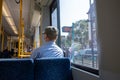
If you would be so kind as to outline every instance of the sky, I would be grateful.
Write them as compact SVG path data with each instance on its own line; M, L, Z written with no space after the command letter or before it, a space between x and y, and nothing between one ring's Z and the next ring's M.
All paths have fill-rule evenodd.
M61 27L66 26L72 26L72 22L73 23L81 19L88 19L88 17L87 13L89 9L89 0L60 0L60 23ZM66 34L62 32L61 31L61 35L68 35Z

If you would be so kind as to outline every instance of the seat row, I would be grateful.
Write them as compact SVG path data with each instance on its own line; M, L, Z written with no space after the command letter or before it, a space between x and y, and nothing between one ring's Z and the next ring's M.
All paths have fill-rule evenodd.
M72 74L70 66L70 62L68 58L48 58L46 59L35 59L37 60L29 59L0 59L0 80L72 80Z

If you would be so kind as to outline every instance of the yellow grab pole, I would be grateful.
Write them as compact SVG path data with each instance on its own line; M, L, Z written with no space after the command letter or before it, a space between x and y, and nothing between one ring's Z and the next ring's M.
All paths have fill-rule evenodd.
M4 30L2 28L2 50L3 52L4 44Z
M34 39L34 45L33 43L34 46L34 50L36 47L36 41Z
M2 28L2 3L3 3L3 0L0 0L0 40L1 40L2 37L1 37L1 33L2 33L1 27ZM0 43L0 47L2 47L1 43ZM1 52L2 48L0 49ZM1 41L0 41L1 42Z
M1 36L1 32L2 22L2 6L3 0L0 0L0 34Z
M42 44L42 34L43 36L42 31L42 27L40 25L40 47Z
M12 37L10 36L9 46L9 50L11 50L12 46Z
M7 42L8 50L10 50L10 37L8 35L7 40L8 38Z
M21 30L22 34L22 38L21 36L22 40L22 46L21 44L22 48L22 54L23 56L23 52L24 46L23 48L24 40L24 23L22 18L22 27L21 25L22 28L22 32Z
M20 0L20 20L19 33L19 42L18 49L18 53L19 55L17 56L20 56L21 52L20 48L21 50L21 33L20 29L21 31L22 21L22 0Z

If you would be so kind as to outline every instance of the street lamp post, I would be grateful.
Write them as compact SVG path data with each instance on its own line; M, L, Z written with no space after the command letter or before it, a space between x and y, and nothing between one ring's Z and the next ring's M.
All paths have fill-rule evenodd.
M73 46L74 44L74 23L72 23L72 48ZM71 56L71 60L74 61L74 48L73 48L72 49Z
M91 0L89 0L90 10L90 20L91 32L91 43L90 41L91 46L89 47L91 47L92 55L92 67L94 67L94 51L93 38L93 25L92 12L92 8L91 10L92 6Z

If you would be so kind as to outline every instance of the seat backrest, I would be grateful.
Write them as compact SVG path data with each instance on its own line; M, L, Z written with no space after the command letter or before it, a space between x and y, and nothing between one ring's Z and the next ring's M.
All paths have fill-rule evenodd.
M33 60L31 59L0 59L0 80L34 80L34 69Z
M35 80L70 80L71 72L70 66L70 62L68 58L49 58L47 59L36 59L34 62L35 68L34 66L35 70L35 74L34 77L35 75Z

